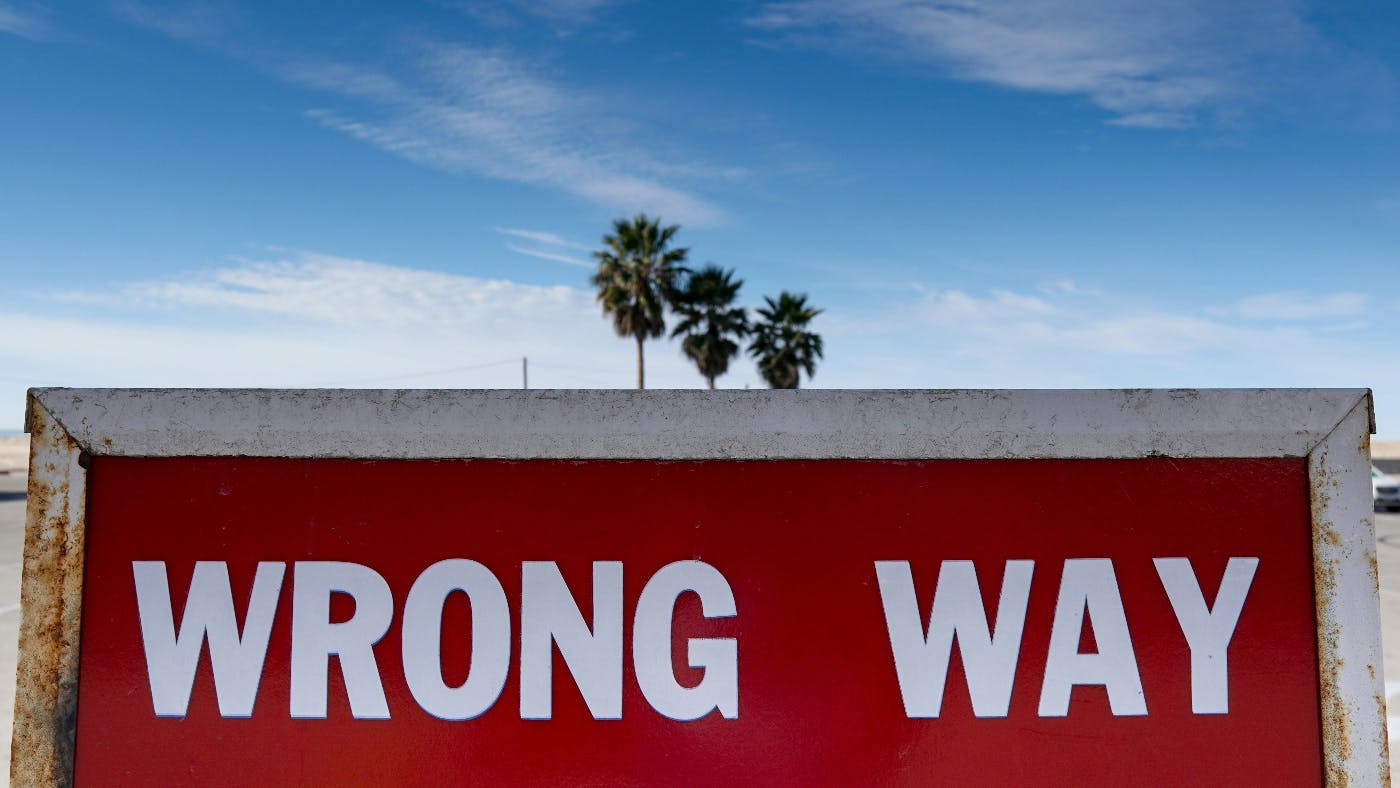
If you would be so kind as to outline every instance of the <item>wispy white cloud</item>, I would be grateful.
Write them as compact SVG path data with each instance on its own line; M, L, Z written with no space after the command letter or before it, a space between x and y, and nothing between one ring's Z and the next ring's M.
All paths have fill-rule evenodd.
M1249 339L1258 335L1197 315L1149 312L1084 320L1073 325L1060 327L1038 338L1039 343L1069 351L1082 351L1128 357L1178 357L1197 352L1225 348L1230 342Z
M114 9L129 21L182 41L204 45L216 44L227 35L236 23L229 6L215 6L205 2L184 3L177 6L163 5L158 7L147 3L129 0L117 4Z
M42 315L0 309L0 364L35 385L276 386L397 385L464 387L514 387L520 383L519 358L529 357L531 384L546 387L628 387L635 372L634 345L618 339L588 290L565 286L544 286L475 277L308 252L291 252L265 260L232 259L217 267L168 279L120 284L100 290L59 293ZM697 387L704 382L675 349L653 342L648 348L648 379L667 387ZM21 405L22 387L0 385L0 404L8 396ZM43 334L42 349L25 338ZM8 426L0 408L0 426Z
M554 233L524 229L495 227L495 231L501 234L552 246L583 251L591 249L588 245L568 240Z
M516 244L508 243L504 246L512 252L541 259L553 261L581 267L594 268L594 263L580 257L545 250L528 248Z
M1086 288L1069 279L1063 279L1054 281L1042 283L1037 289L1046 294L1055 295L1067 295L1087 297L1099 297L1106 294L1103 290L1095 288Z
M1249 296L1237 302L1227 311L1246 318L1265 320L1313 320L1322 318L1353 319L1367 311L1370 300L1368 294L1353 292L1325 293L1282 292L1273 292Z
M1085 97L1112 114L1111 124L1166 129L1194 125L1201 111L1235 102L1245 92L1250 58L1287 50L1308 37L1308 28L1292 0L1238 0L1226 3L1205 0L821 0L790 0L768 3L747 23L801 42L867 52L933 65L960 79L994 84L1018 90Z
M958 290L926 290L913 308L914 313L926 323L937 326L951 326L1011 320L1017 321L1040 318L1054 313L1056 309L1043 299L995 288L985 297L980 297Z
M461 0L451 4L476 18L501 24L504 18L508 18L506 8L567 29L593 21L603 10L624 4L629 0Z
M1228 310L1192 309L1167 309L1145 306L1137 299L1122 299L1123 303L1107 304L1100 300L1087 303L1072 297L1078 295L1072 288L1046 299L1004 291L993 291L986 299L955 292L960 307L937 325L959 327L970 334L995 336L1003 332L1028 346L1100 354L1112 357L1187 357L1195 353L1270 348L1269 357L1280 351L1291 355L1293 347L1278 344L1284 337L1322 340L1327 333L1359 327L1360 322L1342 328L1334 319L1364 317L1368 307L1366 297L1350 293L1304 297L1298 294L1268 293L1244 297ZM1267 319L1287 325L1260 325L1254 321Z
M130 284L110 294L62 294L69 299L77 298L148 307L192 307L202 309L223 309L309 319L331 325L403 329L420 327L465 330L549 314L581 314L591 306L591 299L584 298L579 290L564 286L540 286L403 267L302 251L286 259L263 261L235 258L226 266L181 279Z
M867 374L882 376L875 385L925 387L1350 386L1373 385L1381 399L1400 394L1400 370L1377 372L1374 360L1385 351L1368 338L1360 340L1354 331L1364 323L1339 324L1336 319L1346 301L1285 321L1264 324L1239 312L1150 306L1141 297L1115 293L1115 298L1086 300L1074 292L1043 290L1040 296L1006 290L979 293L956 290L915 289L915 296L891 299L866 312L833 315L828 322L830 359L844 358L837 373L828 375L823 385L873 385L845 382L853 366ZM1366 318L1364 311L1351 310L1351 317Z
M46 40L54 35L54 30L47 18L47 14L42 7L29 4L18 4L0 1L0 33L6 33L36 41Z
M602 9L623 4L629 0L511 0L512 4L535 14L548 17L574 19L589 18Z
M568 240L554 233L523 229L498 227L493 229L504 235L532 242L537 246L530 247L508 242L504 244L506 249L515 253L546 260L582 267L593 268L595 264L587 258L576 253L588 251L592 248L584 244Z
M687 224L712 225L726 220L725 210L672 180L724 180L742 176L743 168L681 160L675 155L654 154L619 122L618 101L605 102L583 86L558 84L507 49L478 47L414 38L392 54L393 67L344 62L303 51L250 45L229 31L240 29L236 19L197 6L192 9L159 7L132 1L121 7L128 20L185 42L212 48L280 80L338 99L339 106L309 109L306 116L322 125L427 167L555 189L622 211L644 211ZM559 13L592 11L602 3L559 0L552 8Z
M273 71L289 81L358 102L354 109L309 111L308 115L324 125L421 164L451 172L464 172L555 188L621 210L645 210L690 224L714 224L725 218L722 210L701 198L645 175L649 158L640 147L623 157L623 141L605 139L601 133L580 133L580 129L599 129L605 111L582 91L565 90L540 77L504 50L487 50L453 44L425 43L416 46L413 66L400 75L328 61L297 58L278 65ZM623 169L622 161L635 161L633 169Z
M1027 369L1044 370L1047 360L1069 355L1098 361L1077 366L1088 370L1111 359L1134 367L1225 349L1249 336L1256 338L1267 332L1238 327L1207 315L1126 306L1106 309L1098 302L1087 306L1075 291L1062 289L1039 296L995 288L982 295L954 289L920 289L918 298L883 305L861 332L867 336L900 335L911 341L922 337L924 347L961 360L960 366L1007 363L1014 358ZM1052 376L1043 385L1066 385ZM1098 385L1116 385L1106 380Z
M813 384L825 387L962 388L1281 387L1371 387L1375 394L1380 435L1400 435L1400 367L1376 363L1391 354L1389 338L1314 322L1262 326L1247 321L1206 315L1189 308L1152 308L1118 293L1112 301L1098 299L1093 310L1076 309L1077 299L1052 297L1053 314L1015 319L992 319L993 308L962 323L931 325L903 301L861 314L837 313L823 315L827 359ZM982 294L969 295L981 304L994 301Z

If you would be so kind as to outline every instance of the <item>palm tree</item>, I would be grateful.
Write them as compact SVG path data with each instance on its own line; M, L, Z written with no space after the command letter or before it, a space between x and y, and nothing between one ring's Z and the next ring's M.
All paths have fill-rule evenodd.
M696 365L711 389L715 389L715 378L726 373L731 359L739 353L741 347L735 339L741 339L749 333L746 309L732 305L744 281L732 279L733 273L713 264L709 264L690 275L684 289L677 293L672 305L681 321L672 332L671 337L683 336L682 350Z
M756 310L761 319L753 328L754 338L749 347L750 354L757 360L759 373L772 389L796 389L799 385L800 372L804 370L809 379L814 376L816 361L823 356L821 336L808 330L809 322L823 311L806 305L806 294L792 294L783 290L776 301L765 296L767 307Z
M597 299L602 305L604 315L611 315L616 334L635 338L637 349L637 389L644 389L644 367L643 342L646 338L663 336L665 330L664 307L674 294L678 280L686 272L682 265L688 250L667 248L679 226L661 227L660 221L639 213L632 220L618 219L614 221L614 232L603 237L604 250L593 253L599 264L591 282L598 288Z

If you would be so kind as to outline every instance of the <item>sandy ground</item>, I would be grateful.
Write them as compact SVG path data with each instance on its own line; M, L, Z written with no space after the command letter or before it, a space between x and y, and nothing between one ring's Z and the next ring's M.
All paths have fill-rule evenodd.
M1377 513L1376 517L1377 529L1384 665L1390 745L1392 782L1400 785L1400 747L1400 513Z
M17 661L17 641L20 616L19 607L20 582L22 570L23 526L25 510L25 491L27 484L28 436L0 436L0 753L5 765L3 774L8 775L14 696L14 683Z
M17 640L20 615L19 604L25 499L23 493L27 479L24 475L6 474L0 476L0 749L5 763L4 774L8 775L8 769L14 696L14 679L17 661Z

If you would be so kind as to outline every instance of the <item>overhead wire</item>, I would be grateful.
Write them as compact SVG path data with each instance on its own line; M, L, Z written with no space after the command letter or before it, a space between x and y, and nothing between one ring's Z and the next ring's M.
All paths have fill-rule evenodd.
M407 379L432 376L484 369L509 364L517 364L521 361L519 357L509 359L428 371L411 372L334 384L340 386L353 386Z

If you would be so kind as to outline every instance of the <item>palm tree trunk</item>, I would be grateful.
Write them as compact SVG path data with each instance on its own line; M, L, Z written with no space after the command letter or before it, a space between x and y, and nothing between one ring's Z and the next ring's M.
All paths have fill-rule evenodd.
M641 390L645 388L644 379L644 370L643 337L640 333L635 335L637 350L637 389Z
M713 375L707 375L708 388L711 390L715 390L715 379Z

